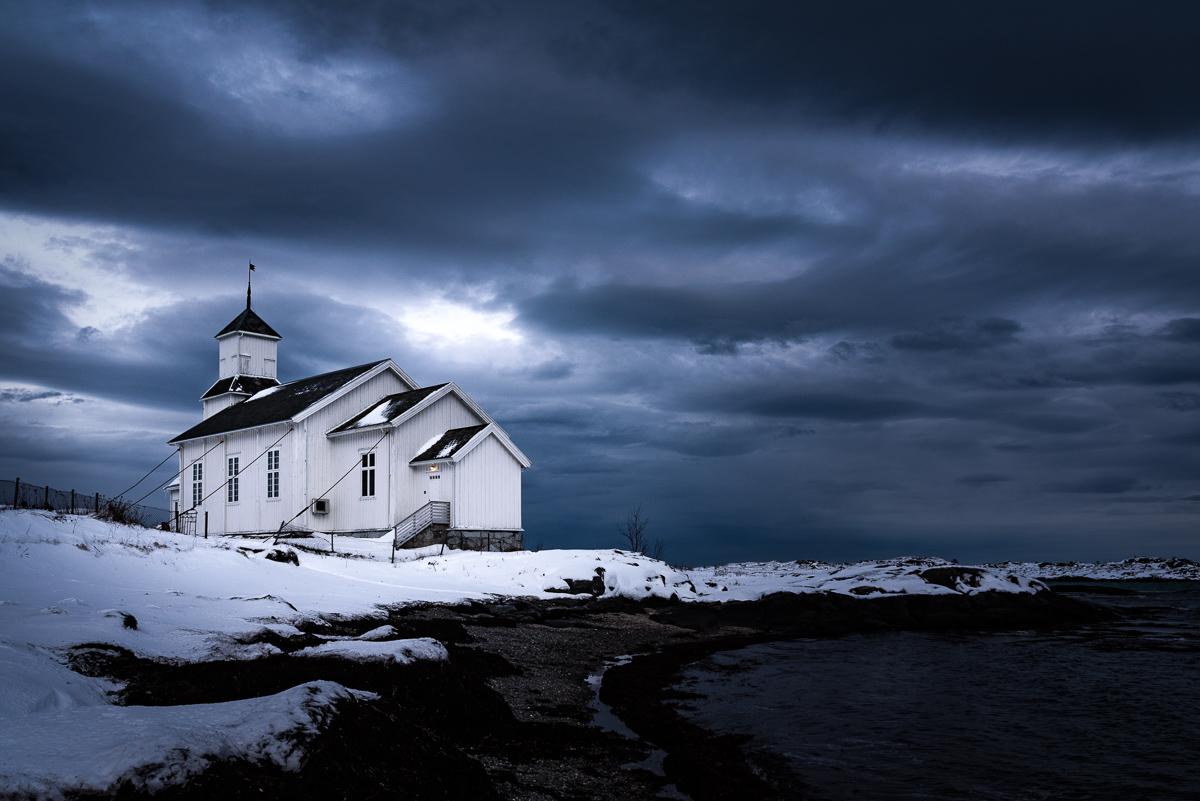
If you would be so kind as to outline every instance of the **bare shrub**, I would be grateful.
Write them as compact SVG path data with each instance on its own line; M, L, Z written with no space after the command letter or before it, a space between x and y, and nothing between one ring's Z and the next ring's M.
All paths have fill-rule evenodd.
M657 560L663 560L665 555L665 546L661 539L655 539L652 543L646 533L650 521L643 513L640 505L627 515L626 519L618 527L618 534L624 542L627 550L645 555Z
M133 503L119 499L106 499L94 515L99 519L115 523L129 525L143 525L142 513Z

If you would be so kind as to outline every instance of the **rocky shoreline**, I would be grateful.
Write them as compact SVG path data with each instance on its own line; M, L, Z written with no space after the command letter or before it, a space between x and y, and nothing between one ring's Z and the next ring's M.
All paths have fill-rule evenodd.
M1102 619L1110 613L1057 593L1009 594L988 592L967 596L889 596L866 600L828 594L776 594L757 601L704 604L614 599L527 601L400 607L374 617L306 621L301 636L272 640L284 653L262 659L175 664L143 659L112 645L96 644L73 648L69 661L78 672L123 681L121 704L160 705L219 702L279 692L307 681L325 679L378 694L378 700L349 703L307 750L303 768L296 773L243 761L222 761L186 784L163 788L157 798L357 798L405 798L564 799L656 798L676 789L696 801L723 798L794 798L803 793L781 762L746 748L740 738L714 735L686 720L673 707L675 679L682 668L717 651L770 640L892 630L992 630L1065 627ZM395 627L397 637L434 637L447 645L450 661L400 666L288 655L329 635L356 635L385 624ZM633 658L604 672L599 697L637 737L633 738L595 725L595 692L586 679L621 655ZM130 784L118 787L116 797L141 798L146 789ZM651 755L661 749L661 770Z

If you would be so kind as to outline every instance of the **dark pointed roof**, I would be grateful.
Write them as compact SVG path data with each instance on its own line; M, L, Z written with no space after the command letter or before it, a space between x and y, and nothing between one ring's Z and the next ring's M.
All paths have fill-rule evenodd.
M387 359L318 375L269 388L265 394L239 402L220 411L177 436L168 442L173 443L286 421L370 370L387 361Z
M416 405L430 395L446 385L444 383L387 396L376 402L345 422L330 430L330 434L355 430L388 423Z
M481 432L488 427L487 423L478 425L447 430L441 437L411 460L410 464L451 458Z
M202 396L202 400L228 393L251 395L279 383L276 379L270 378L250 376L234 376L220 379L211 386Z
M282 339L280 335L255 312L248 306L216 335L216 339L235 332L241 332Z

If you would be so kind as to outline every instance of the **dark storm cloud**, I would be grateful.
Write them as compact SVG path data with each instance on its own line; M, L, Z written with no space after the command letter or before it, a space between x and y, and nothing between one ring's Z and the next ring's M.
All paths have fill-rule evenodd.
M1002 318L989 318L969 323L958 320L942 321L926 330L895 335L891 339L892 347L904 350L931 351L970 350L992 347L1012 342L1022 326L1015 321Z
M709 351L726 351L742 343L770 339L787 342L820 329L821 321L807 317L795 301L794 281L703 287L665 287L609 285L595 287L554 289L533 297L522 306L522 318L555 331L608 334L653 338L680 338L689 340Z
M0 403L27 403L38 400L59 399L66 399L65 394L57 391L38 391L19 388L6 388L0 387Z
M599 76L618 75L642 84L717 94L733 102L748 100L766 105L794 100L839 117L884 122L953 125L973 129L1095 131L1123 135L1172 135L1195 128L1200 119L1196 110L1195 56L1185 33L1200 22L1193 9L1177 5L1164 15L1146 14L1138 3L1060 3L1051 8L1034 2L983 7L949 1L899 5L878 0L819 5L776 3L748 6L715 2L679 6L639 3L613 3L614 16L592 28L561 35L555 52L566 63Z
M1186 412L1191 411L1200 411L1200 393L1180 391L1161 392L1159 395L1165 407L1173 410Z
M865 421L907 419L916 417L939 416L939 412L933 407L907 398L870 395L853 392L842 394L798 391L794 393L778 394L767 391L760 395L753 393L733 393L722 398L713 398L714 403L707 408L724 409L733 413L744 413L774 417L791 417L851 421Z
M1013 479L1009 476L993 473L979 473L961 476L957 480L958 483L971 487L977 488L1010 481Z
M1121 475L1096 475L1072 481L1047 484L1046 489L1050 492L1096 494L1120 494L1130 492L1138 488L1141 484L1136 477Z
M1200 20L1192 8L1179 4L1150 15L1138 3L1014 3L984 8L947 1L901 5L875 0L817 6L779 2L744 5L705 1L684 6L616 1L587 3L438 4L343 7L336 13L319 3L273 3L320 48L380 42L410 54L464 44L547 58L559 71L605 83L625 83L644 90L676 91L710 97L733 107L751 105L777 110L799 102L801 111L882 124L912 122L979 129L1058 130L1111 135L1174 135L1199 123L1194 52L1187 34Z
M46 232L40 261L11 260L0 274L1 465L96 481L97 465L154 463L164 434L139 430L103 437L74 423L23 430L31 411L93 409L113 400L188 420L214 373L213 334L242 302L226 281L249 251L276 283L255 294L257 309L283 333L280 374L290 378L391 355L421 382L456 379L500 418L535 461L525 497L529 536L550 545L609 545L616 519L643 502L675 558L866 556L921 550L961 557L1127 556L1134 549L1186 545L1176 499L1194 496L1200 477L1193 415L1200 392L1200 229L1200 83L1192 39L1198 12L1131 5L799 4L173 2L81 5L4 3L0 43L0 213L114 226L123 236ZM512 316L530 356L520 365L488 363L485 344L466 337L448 365L379 310L385 294L403 311L431 294ZM160 301L118 323L73 323L89 296L68 277L79 263L131 279ZM0 259L30 247L1 242ZM1066 520L1047 538L1043 520Z
M1183 342L1200 343L1200 318L1182 318L1169 321L1163 330L1163 336L1168 339Z

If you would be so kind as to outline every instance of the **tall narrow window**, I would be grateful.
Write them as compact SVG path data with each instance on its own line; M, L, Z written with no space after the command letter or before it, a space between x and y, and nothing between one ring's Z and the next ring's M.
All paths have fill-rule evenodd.
M361 458L361 484L363 497L371 497L375 496L375 452L369 452L363 454Z
M203 462L198 462L192 465L192 507L198 507L201 505L203 498Z
M227 457L227 503L236 503L239 499L239 457Z
M279 476L280 454L280 450L272 450L267 452L267 499L279 498Z
M250 356L245 354L240 354L239 359L240 373L244 375L248 374L250 370Z

